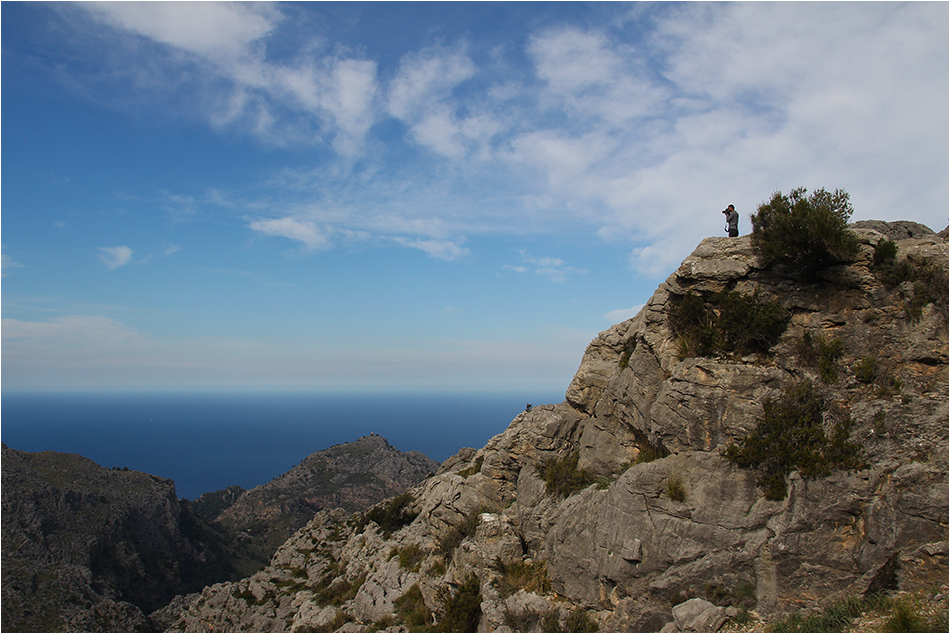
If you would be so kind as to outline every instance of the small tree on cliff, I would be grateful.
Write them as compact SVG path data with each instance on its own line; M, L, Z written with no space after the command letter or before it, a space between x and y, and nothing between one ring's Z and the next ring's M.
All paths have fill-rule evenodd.
M832 264L849 261L859 252L859 244L856 237L847 228L848 220L853 212L848 193L842 190L836 190L832 193L821 188L808 195L806 188L796 188L786 194L776 191L768 202L761 204L751 218L753 227L752 244L758 254L767 265L776 262L786 264L806 277L814 277L818 271Z

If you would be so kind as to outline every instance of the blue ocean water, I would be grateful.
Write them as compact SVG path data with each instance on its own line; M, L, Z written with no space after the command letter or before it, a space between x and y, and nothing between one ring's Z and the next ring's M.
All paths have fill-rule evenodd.
M440 463L465 446L481 448L488 439L504 430L526 404L525 395L481 394L170 393L24 393L2 395L0 437L10 448L26 451L55 451L81 454L105 467L125 467L175 480L178 497L188 499L233 485L249 488L265 483L292 468L311 453L373 433L381 435L400 451L418 450ZM563 394L535 395L534 404L562 401Z

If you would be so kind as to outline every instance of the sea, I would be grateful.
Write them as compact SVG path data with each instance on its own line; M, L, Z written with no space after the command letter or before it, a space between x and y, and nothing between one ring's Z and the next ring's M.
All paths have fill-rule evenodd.
M178 497L192 500L204 493L238 485L246 489L265 483L294 467L311 453L376 432L401 451L418 450L439 463L466 447L482 448L490 438L502 432L527 405L560 402L564 394L430 393L85 393L5 393L0 400L0 439L12 449L34 452L51 451L81 454L104 467L127 468L175 480Z

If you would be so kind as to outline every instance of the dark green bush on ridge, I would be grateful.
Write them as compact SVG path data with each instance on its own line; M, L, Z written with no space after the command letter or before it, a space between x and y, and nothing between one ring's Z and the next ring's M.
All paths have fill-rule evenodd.
M821 187L808 195L805 188L792 189L787 196L776 190L768 202L761 204L751 218L753 229L751 237L753 247L765 264L784 263L807 278L814 277L817 272L831 265L849 261L859 252L859 243L856 237L847 227L849 219L853 212L848 193L840 189L830 193Z
M848 440L850 433L850 421L835 425L831 435L826 434L823 425L825 402L818 389L808 380L786 389L778 399L767 399L764 404L764 412L753 432L739 443L729 444L724 453L726 458L741 467L755 470L757 484L765 490L765 497L770 500L781 500L787 496L786 476L795 469L808 478L828 475L834 469L860 469L864 463L858 446Z

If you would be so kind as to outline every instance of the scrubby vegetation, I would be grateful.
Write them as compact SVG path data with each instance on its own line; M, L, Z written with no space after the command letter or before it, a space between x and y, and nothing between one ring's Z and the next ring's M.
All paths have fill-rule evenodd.
M431 612L426 605L419 585L415 583L405 593L394 601L394 607L399 618L411 631L422 631L431 624L432 616Z
M448 597L445 603L445 613L436 631L443 632L473 632L477 631L479 621L481 617L481 608L482 596L480 592L480 582L477 576L472 573L453 595Z
M948 304L948 277L943 269L930 263L916 263L908 259L897 260L897 244L890 240L882 239L875 246L872 269L881 282L892 287L899 287L907 283L912 284L912 292L908 294L902 290L906 320L914 322L921 319L923 307L929 304L935 304L946 311Z
M669 321L672 331L679 337L680 357L762 353L767 353L786 330L789 318L788 312L777 303L761 299L757 293L749 295L733 290L725 290L709 298L691 292L673 301L669 313Z
M778 399L767 399L764 404L764 412L752 434L738 443L730 444L725 451L725 456L740 467L754 469L757 483L763 489L768 500L783 500L787 494L786 476L795 469L808 478L828 475L832 470L860 468L864 464L859 447L848 440L850 432L850 420L835 423L829 436L825 431L825 402L819 390L808 380L786 389Z
M480 592L480 582L477 576L472 574L459 587L454 593L447 587L440 589L439 598L443 601L444 613L442 618L436 625L434 615L426 605L419 584L414 584L401 596L394 601L394 606L398 619L412 632L476 632L481 615L482 596Z
M848 193L842 190L829 192L822 188L816 190L809 195L805 188L796 188L786 195L776 190L768 202L761 204L751 218L753 229L751 237L753 247L764 264L781 263L806 278L814 278L817 272L834 264L850 261L859 251L859 241L847 227L849 219L853 212Z
M520 562L506 563L497 558L494 567L501 577L495 582L501 597L506 598L520 590L542 594L552 592L552 586L547 574L546 564L542 562Z
M826 384L834 384L838 382L839 376L839 366L838 362L844 351L844 345L841 340L828 338L821 334L815 337L806 329L798 345L798 354L803 366L817 370L822 381Z
M406 492L372 508L361 516L358 526L360 533L371 522L375 522L383 532L387 539L393 532L411 523L417 515L407 508L413 501L412 495Z
M879 624L878 631L891 632L944 632L948 630L948 620L946 611L935 612L924 610L919 598L912 595L904 595L892 597L877 593L869 596L849 596L826 607L820 611L807 616L793 615L774 623L767 630L771 632L844 632L851 631L855 624L856 619L870 617Z
M410 544L402 548L393 548L390 554L390 559L394 558L398 558L400 568L407 569L411 572L419 572L421 564L427 554L418 544Z
M458 472L460 476L466 479L480 472L484 461L484 456L478 456L472 465Z
M543 461L539 466L539 475L545 483L548 493L563 497L567 497L601 481L596 475L586 470L578 468L579 452L575 452L559 459L553 458Z
M673 500L679 502L684 502L686 498L687 494L685 487L681 478L676 475L671 475L667 480L665 492L668 497Z

